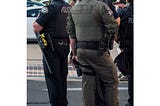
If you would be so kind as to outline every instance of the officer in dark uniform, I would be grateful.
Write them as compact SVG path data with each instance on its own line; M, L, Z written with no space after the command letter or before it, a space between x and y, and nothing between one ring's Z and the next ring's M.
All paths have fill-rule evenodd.
M69 43L69 37L66 31L66 19L70 10L71 6L67 3L61 0L55 0L51 2L51 4L42 8L40 14L33 24L34 30L36 32L40 32L40 34L44 34L45 38L47 42L47 46L46 47L43 51L43 62L44 70L46 81L47 86L49 95L49 99L51 104L51 106L67 106L68 102L67 101L67 81L68 67L68 63ZM44 58L45 56L45 60Z
M133 106L133 70L134 72L133 65L133 39L134 41L133 32L133 23L134 25L133 18L134 18L133 15L133 0L127 0L127 1L129 5L121 11L119 17L120 15L121 20L119 29L119 33L120 39L119 37L120 45L120 49L123 50L127 50L127 54L126 54L128 58L130 66L130 69L127 75L128 81L128 92L129 96L128 103L124 105L127 106Z

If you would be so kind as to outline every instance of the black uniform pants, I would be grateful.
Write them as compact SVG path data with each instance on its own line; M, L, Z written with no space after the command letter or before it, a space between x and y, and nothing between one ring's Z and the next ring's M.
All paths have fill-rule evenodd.
M50 73L45 60L43 55L43 60L44 70L46 81L47 86L48 90L49 98L51 105L52 106L67 106L68 102L67 101L67 83L68 65L68 60L69 46L69 42L65 41L55 41L54 39L54 52L49 44L47 47L44 51L45 57L49 66L50 66L51 72L52 73Z
M127 53L130 65L130 71L127 75L128 81L128 96L129 94L128 102L131 106L135 106L133 105L134 101L133 99L134 93L132 92L134 92L133 88L134 86L134 82L133 84L134 80L134 67L133 69L134 65L133 62L134 64L133 55L133 47L129 48L127 48L128 50L128 55Z

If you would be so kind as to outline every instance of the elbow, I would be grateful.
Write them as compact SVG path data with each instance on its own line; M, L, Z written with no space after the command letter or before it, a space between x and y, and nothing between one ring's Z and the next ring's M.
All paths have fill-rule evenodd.
M116 20L116 21L119 27L120 24L120 20L121 21L119 16Z
M36 22L34 22L33 25L34 32L39 32L44 28Z

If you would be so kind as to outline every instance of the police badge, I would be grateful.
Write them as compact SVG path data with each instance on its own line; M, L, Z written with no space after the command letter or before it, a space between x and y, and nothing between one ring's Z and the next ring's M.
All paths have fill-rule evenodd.
M45 13L44 14L48 13L48 8L47 7L43 7L41 10L41 13Z

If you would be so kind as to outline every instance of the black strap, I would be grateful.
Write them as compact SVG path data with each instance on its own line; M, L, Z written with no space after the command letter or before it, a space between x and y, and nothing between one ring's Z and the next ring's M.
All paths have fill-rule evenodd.
M78 48L85 49L98 50L99 44L99 42L97 41L78 41L76 44L77 49Z

